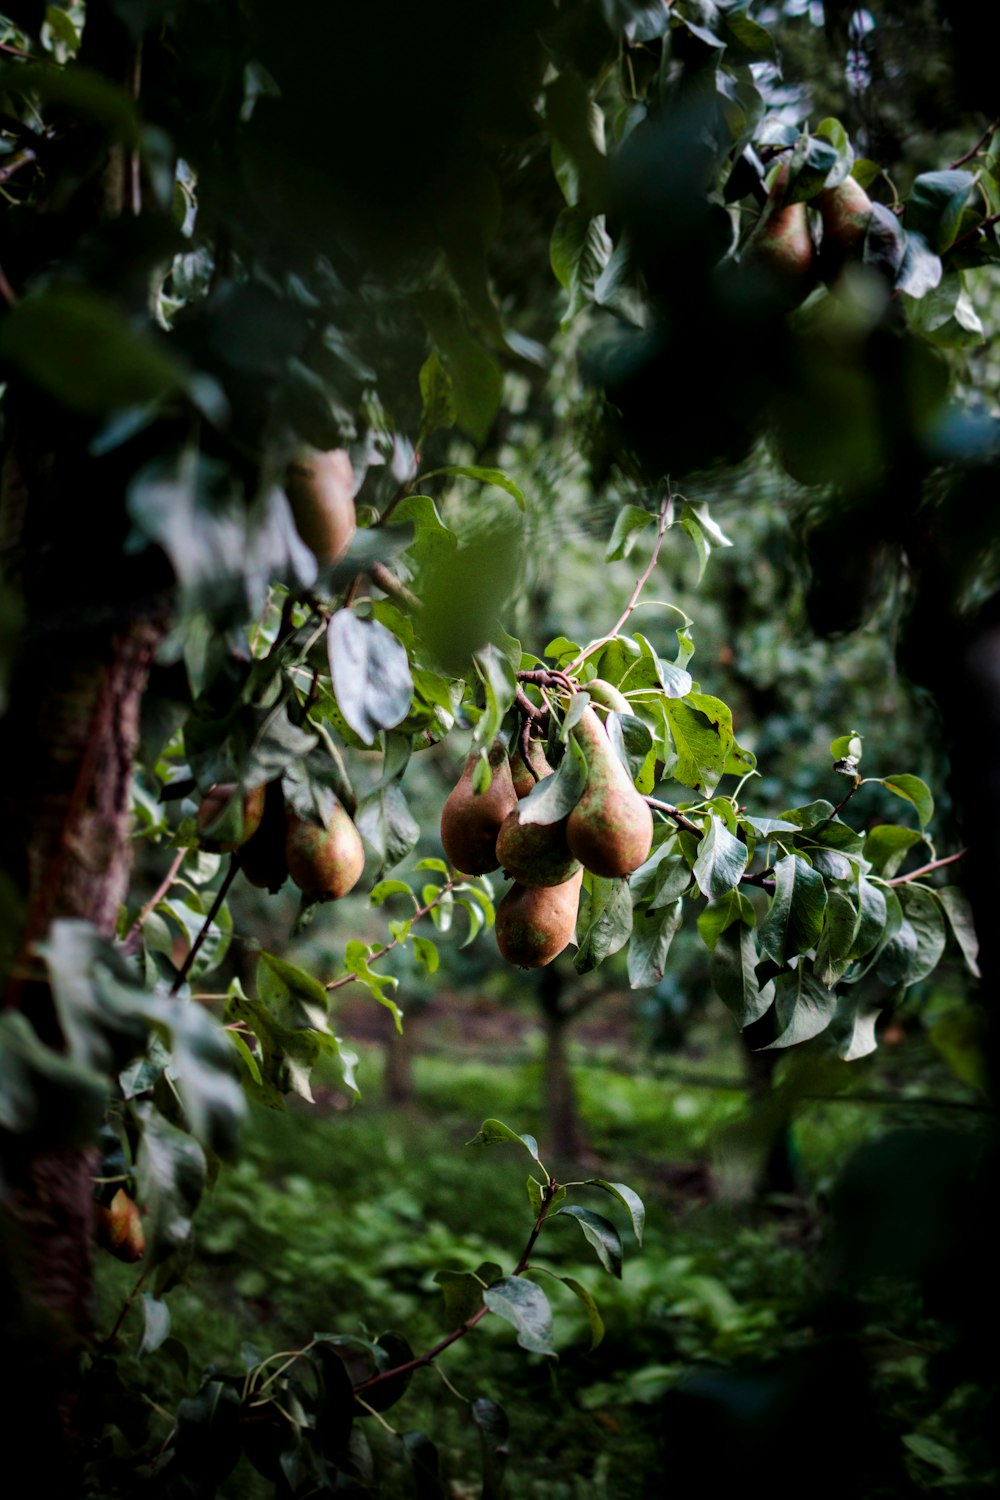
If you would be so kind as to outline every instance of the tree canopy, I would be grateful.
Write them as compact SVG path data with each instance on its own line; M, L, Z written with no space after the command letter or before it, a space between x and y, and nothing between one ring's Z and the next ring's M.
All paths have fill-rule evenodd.
M237 1150L245 1109L310 1098L312 1069L333 1059L352 1090L353 1053L335 1029L332 992L355 982L402 1022L405 1000L381 959L403 947L432 975L441 938L482 942L494 924L505 957L543 967L575 941L578 973L624 953L631 987L656 986L689 912L716 992L760 1050L812 1043L849 1062L874 1050L879 1013L952 951L988 982L995 966L988 834L995 809L996 417L983 377L1000 215L1000 150L975 21L959 3L854 10L716 0L434 0L429 6L139 0L27 3L6 9L0 75L0 298L5 776L1 847L8 1005L0 1022L0 1077L12 1337L43 1374L43 1398L15 1409L67 1480L95 1461L87 1395L111 1358L88 1349L93 1180L105 1244L145 1262L147 1348L163 1341L202 1191ZM799 803L764 782L707 670L696 677L697 622L668 600L645 613L665 538L683 536L692 580L729 543L724 496L758 461L776 465L799 489L814 629L853 631L894 591L900 660L936 696L951 744L957 818L948 847L935 841L933 791L911 766L884 765L859 724L842 722L828 752L840 795ZM285 1495L361 1486L356 1419L400 1400L413 1371L432 1361L400 1338L320 1337L284 1393L301 1417L276 1417L259 1465ZM445 1277L442 1293L456 1340L490 1310L513 1325L522 1348L548 1355L551 1311L529 1255L551 1212L574 1217L605 1271L621 1275L621 1232L542 1167L535 1138L488 1118L476 1140L528 1150L531 1223L521 1259ZM235 880L278 891L289 876L301 892L297 932L358 884L386 915L384 937L347 939L338 973L317 974L262 944L253 971L228 975ZM154 1462L143 1449L128 1481L88 1469L90 1487L143 1481L162 1494L211 1493L256 1442L254 1378L204 1383ZM604 563L632 565L630 586L543 639L520 591L540 529L570 503L601 518ZM468 756L441 854L412 808L414 770L444 740ZM558 443L576 451L572 501L558 495L521 460ZM497 1493L503 1412L479 1401L486 1494ZM591 1178L592 1187L641 1241L643 1205L627 1184ZM419 1493L436 1467L429 1437L406 1435ZM133 843L157 872L148 901L130 883ZM567 1278L598 1341L603 1325L591 1292ZM916 26L935 68L910 73ZM226 991L202 1004L203 979L220 971Z

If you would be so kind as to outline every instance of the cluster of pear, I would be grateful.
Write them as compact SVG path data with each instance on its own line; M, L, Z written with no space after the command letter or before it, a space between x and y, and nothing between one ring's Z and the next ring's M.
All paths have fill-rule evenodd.
M466 874L484 874L501 867L515 882L497 906L495 931L498 947L505 960L522 968L540 967L552 962L573 938L584 868L598 876L623 877L635 870L649 855L653 829L652 813L619 759L594 708L588 704L570 732L583 754L588 769L585 789L569 814L547 825L523 821L518 802L553 772L538 741L528 741L530 769L518 750L511 761L502 742L495 742L488 755L493 778L487 791L477 795L472 782L478 756L470 756L460 778L445 803L441 820L441 842L451 863Z
M862 185L850 175L835 186L822 189L811 202L819 212L823 234L819 251L814 247L805 202L786 202L789 168L785 161L776 174L760 218L748 242L745 263L766 272L791 308L802 303L820 279L829 286L837 279L848 260L860 258L872 213L872 202Z
M361 877L365 860L362 842L353 821L338 801L325 828L303 819L285 805L280 781L272 781L242 794L240 828L229 836L213 836L212 830L239 791L234 783L213 785L202 801L197 817L200 847L216 853L236 852L244 875L255 886L275 893L289 876L308 898L315 901L337 900L348 893Z

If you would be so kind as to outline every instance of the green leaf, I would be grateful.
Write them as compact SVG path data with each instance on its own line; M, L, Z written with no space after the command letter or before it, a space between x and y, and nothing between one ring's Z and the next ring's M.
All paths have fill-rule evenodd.
M394 867L406 857L418 842L420 829L410 810L401 786L395 781L377 787L359 803L355 820L357 830L377 858L376 874L381 875L384 870Z
M865 839L864 855L876 873L888 879L895 875L910 849L922 840L921 834L911 829L896 825L879 825L870 831Z
M590 1329L591 1339L589 1350L593 1351L603 1340L605 1329L596 1301L588 1289L572 1277L560 1275L556 1278L570 1289L581 1301L586 1312Z
M734 931L730 929L722 933L717 940L710 964L710 978L714 988L733 1015L740 1029L759 1019L769 1009L774 997L773 981L761 988L756 973L758 958L753 932L744 925Z
M440 1482L440 1461L437 1447L423 1432L403 1432L401 1439L403 1448L411 1467L416 1500L444 1500L445 1493Z
M587 1241L591 1244L600 1263L607 1272L620 1279L622 1270L622 1241L617 1229L609 1220L585 1208L573 1205L559 1208L556 1214L572 1217L578 1222Z
M733 889L710 903L699 915L697 922L699 934L706 947L711 951L716 947L720 935L737 921L751 929L756 925L756 912L749 898L738 889Z
M457 418L457 409L454 397L452 381L438 351L434 348L421 368L418 376L422 407L420 426L422 446L426 439L439 429L451 429Z
M91 1144L96 1138L108 1103L108 1080L106 1075L72 1060L42 1043L25 1014L9 1010L0 1014L0 1128L13 1134L31 1136L34 1147L80 1148Z
M494 360L470 332L456 300L449 291L434 289L419 294L415 299L419 313L423 318L449 378L458 424L475 444L484 444L500 405L503 391L502 372Z
M675 852L676 844L674 838L669 838L628 878L634 906L637 911L642 907L651 910L672 904L689 889L692 879L690 866L683 856Z
M430 939L419 936L414 936L411 941L421 972L429 975L435 973L439 967L440 957L437 947ZM477 914L481 916L476 907L469 910L476 910Z
M373 887L369 897L370 905L375 906L381 906L390 896L401 895L406 895L417 905L414 893L409 885L404 881L397 879L388 879L380 882Z
M457 549L458 541L456 533L443 523L434 500L429 496L421 494L412 494L404 497L394 508L387 524L393 525L413 524L415 531L414 540L406 550L417 566L442 554L449 555Z
M863 744L863 737L853 730L849 734L836 738L830 745L830 754L835 761L844 760L851 760L858 764L862 758Z
M127 93L102 74L76 63L71 67L54 66L46 62L30 62L0 66L0 89L22 97L33 96L44 102L62 106L70 113L99 125L109 136L118 138L127 144L134 142L138 130L134 103Z
M779 974L775 981L775 1011L778 1036L762 1050L774 1050L804 1042L824 1031L835 1014L837 1002L835 992L829 989L816 978L808 961L801 958L792 972Z
M332 685L340 708L349 726L366 745L373 745L380 730L392 728L407 715L413 695L413 685L406 649L390 631L376 620L363 620L350 609L340 609L331 617L326 635Z
M482 1263L474 1273L443 1270L437 1272L433 1279L441 1288L444 1304L446 1324L449 1330L465 1325L483 1305L484 1282L487 1286L502 1277L501 1267L492 1263Z
M525 497L519 486L501 469L494 467L458 465L439 468L422 475L421 480L439 476L465 477L486 485L499 488L511 496L522 511L527 507Z
M171 346L156 339L147 327L133 325L114 301L86 287L50 286L24 298L6 314L0 332L0 355L68 408L99 416L183 391L189 378Z
M788 855L774 865L775 892L759 931L760 950L782 966L788 957L804 952L815 945L821 933L827 901L827 892L822 876L798 856Z
M907 975L907 984L916 983L925 978L937 967L946 945L946 930L943 909L936 892L915 884L907 884L899 887L897 892L906 918L916 937L916 951Z
M851 952L852 959L862 958L872 951L882 939L885 929L887 916L886 899L881 888L862 877L859 882L859 923Z
M737 886L747 865L749 854L747 846L729 832L720 818L710 813L707 828L700 841L692 873L699 888L709 901L719 898Z
M975 929L971 909L963 891L956 887L942 887L936 891L968 970L976 977L981 977L978 962L978 939Z
M202 1195L206 1177L206 1164L203 1151L194 1138L171 1124L148 1102L136 1105L136 1117L141 1125L142 1133L136 1160L137 1197L148 1215L146 1223L147 1264L152 1266L186 1244L191 1234L194 1214Z
M675 753L674 763L667 768L667 773L680 782L706 795L711 795L723 773L726 759L733 743L731 716L719 700L700 694L689 694L685 700L664 699L662 709ZM703 712L703 705L711 705L716 711Z
M513 704L517 685L514 671L505 655L494 645L488 645L477 651L474 658L476 671L483 685L486 701L486 708L476 727L473 744L483 749L489 747L500 733L504 718Z
M143 1330L137 1354L138 1359L153 1352L162 1345L169 1334L171 1323L169 1306L149 1292L143 1292L141 1304L143 1319Z
M632 902L627 880L590 876L585 881L584 894L578 919L579 945L574 961L577 972L584 973L596 968L606 958L621 949L629 939L632 929Z
M915 179L907 201L905 217L906 227L923 235L933 250L940 254L949 248L957 235L963 211L976 180L973 174L962 170L951 169L924 173Z
M607 562L628 556L640 534L655 519L649 512L632 505L626 505L617 513L612 534L604 557Z
M637 1243L641 1248L645 1223L645 1210L643 1202L637 1193L626 1184L596 1179L587 1179L587 1185L599 1187L617 1199L627 1210L630 1216L632 1227Z
M470 1413L479 1432L483 1475L483 1485L480 1500L500 1500L508 1454L509 1424L505 1413L498 1403L486 1398L477 1398L470 1403Z
M588 771L586 760L575 739L571 738L560 764L553 775L542 778L527 796L518 802L518 819L523 824L551 825L565 818L577 803L586 786Z
M902 774L882 778L881 783L890 791L910 802L915 808L922 828L927 826L933 816L934 808L933 798L929 788L921 779L912 775Z
M829 987L835 985L843 976L855 956L854 951L861 919L860 910L845 892L835 889L829 892L822 934L817 945L814 969L819 981Z
M628 952L628 975L630 987L634 989L654 985L662 979L671 943L683 919L683 902L677 900L670 905L651 907L644 911L635 910Z
M359 940L352 940L347 943L345 949L345 966L357 982L361 983L378 1002L389 1010L393 1017L397 1034L402 1034L402 1013L399 1007L386 991L398 987L398 980L393 976L380 974L371 970L368 961L370 953L369 945Z
M501 1121L491 1118L483 1121L476 1135L466 1144L484 1146L514 1142L521 1145L535 1161L539 1162L537 1142L533 1136L527 1134L521 1135Z
M877 1044L875 1030L882 1008L858 1007L851 1012L849 1028L838 1046L838 1055L845 1061L854 1061L869 1055L876 1050Z
M524 1349L555 1358L555 1351L552 1346L553 1329L551 1308L546 1297L538 1286L524 1278L506 1277L492 1284L483 1294L483 1299L492 1312L509 1322L516 1331L518 1344Z

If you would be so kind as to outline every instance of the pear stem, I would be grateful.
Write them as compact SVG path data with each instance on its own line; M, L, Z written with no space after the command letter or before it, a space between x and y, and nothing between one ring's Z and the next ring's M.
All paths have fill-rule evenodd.
M637 606L642 592L655 567L672 511L674 496L671 483L667 480L665 496L660 508L658 528L649 562L636 582L629 600L609 634L588 645L566 670L567 675L575 673L589 657L618 636Z

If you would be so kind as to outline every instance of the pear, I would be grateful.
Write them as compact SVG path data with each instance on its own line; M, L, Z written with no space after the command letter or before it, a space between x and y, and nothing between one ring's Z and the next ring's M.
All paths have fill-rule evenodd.
M298 817L291 809L286 814L285 854L290 875L306 896L321 901L340 899L354 887L362 874L365 858L362 842L353 822L342 806L336 803L326 829Z
M516 797L520 799L530 794L538 782L553 773L553 768L549 765L540 741L536 739L529 739L528 746L530 767L526 765L519 746L510 758L510 769Z
M495 932L498 949L506 961L525 969L546 966L571 942L574 933L583 873L579 868L569 879L560 885L540 889L514 884L499 903L496 911Z
M139 1210L136 1204L124 1189L118 1189L108 1205L94 1203L96 1237L98 1243L108 1250L117 1258L125 1262L134 1263L143 1257L145 1250L145 1238Z
M860 258L872 213L872 202L864 188L853 177L848 177L838 185L821 191L816 200L823 226L823 235L819 263L821 277L827 284L835 279L847 260Z
M631 707L626 697L614 686L599 678L595 678L583 685L584 689L598 706L620 713L632 713Z
M744 259L745 264L764 273L770 281L779 298L790 308L798 306L812 291L816 280L815 257L805 204L800 202L785 204L784 200L789 164L783 163L772 184L763 212L748 242Z
M243 845L256 833L263 816L265 805L265 786L261 785L243 793L241 815L238 820L227 818L223 828L213 835L213 829L219 824L239 789L235 783L221 783L211 787L204 797L198 811L197 820L200 847L210 852L223 853L231 852Z
M240 868L250 884L273 893L278 891L288 877L288 866L285 848L286 836L286 814L280 780L274 780L266 784L264 809L261 822L255 833L242 847L240 854Z
M504 871L521 885L536 888L554 887L565 883L581 866L569 849L566 840L566 817L548 825L521 823L519 809L515 807L504 820L496 841L496 854Z
M637 791L612 746L593 708L588 706L571 732L584 753L588 768L588 778L583 794L567 818L566 835L569 850L592 873L605 877L624 877L639 867L650 853L654 823L650 809Z
M353 468L348 453L343 449L320 452L304 448L287 467L284 486L298 533L322 565L339 561L347 551L356 529Z
M490 787L478 796L473 789L473 776L479 752L470 753L458 782L449 795L442 810L440 829L441 842L448 860L461 872L468 874L482 874L498 869L499 862L496 852L496 841L502 823L517 801L505 746L497 739L487 753L492 774Z

